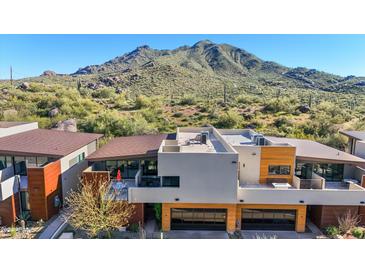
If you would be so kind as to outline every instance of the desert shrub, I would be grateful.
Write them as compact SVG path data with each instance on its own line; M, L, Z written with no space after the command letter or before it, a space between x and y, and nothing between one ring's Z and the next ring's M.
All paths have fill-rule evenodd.
M359 223L359 216L354 214L349 210L346 213L341 216L340 215L337 219L339 225L338 226L341 233L343 234L347 233L356 227Z
M285 98L283 99L273 99L271 100L264 106L263 111L267 113L276 113L278 112L291 113L295 112L296 100L294 100Z
M345 150L347 144L346 139L344 136L338 133L336 133L328 136L322 140L320 140L321 142L322 143L328 146L336 148L343 151Z
M215 123L216 127L221 128L235 128L239 126L242 122L242 118L238 113L231 110L232 111L227 111L227 112L223 114L218 117L218 121Z
M135 104L135 108L138 109L146 108L150 106L151 106L152 103L150 99L145 96L141 95L140 95L136 97Z
M364 237L364 233L363 229L359 228L360 227L355 227L352 231L352 235L357 238L360 239Z
M92 94L93 97L98 98L104 98L102 99L112 98L115 94L115 90L112 88L105 87L94 91Z
M338 227L334 226L331 226L327 227L325 231L326 235L333 238L334 237L340 234L340 231Z
M181 100L180 98L179 104L182 105L192 105L196 104L196 99L192 96L184 96Z

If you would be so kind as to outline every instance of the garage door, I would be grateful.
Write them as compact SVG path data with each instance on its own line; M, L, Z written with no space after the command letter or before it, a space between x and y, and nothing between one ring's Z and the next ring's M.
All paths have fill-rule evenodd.
M295 230L296 210L257 209L242 209L242 229L245 230L285 230L283 231Z
M171 230L226 230L226 221L227 209L215 209L193 208L175 208L171 210Z

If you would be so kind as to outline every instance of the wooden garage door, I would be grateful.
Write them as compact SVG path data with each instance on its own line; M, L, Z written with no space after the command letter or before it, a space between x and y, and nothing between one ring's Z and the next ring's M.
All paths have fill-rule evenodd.
M227 209L194 208L171 208L171 229L174 230L226 230Z
M250 209L242 209L242 230L281 230L286 231L291 230L295 230L296 210L267 209Z

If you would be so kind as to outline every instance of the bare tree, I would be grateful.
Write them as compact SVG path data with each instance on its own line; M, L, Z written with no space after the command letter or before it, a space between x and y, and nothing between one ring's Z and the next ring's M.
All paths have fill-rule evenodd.
M349 210L346 213L341 216L340 215L337 219L339 225L339 229L343 234L348 233L355 227L359 224L360 220L359 221L359 216L353 213Z
M91 237L95 238L102 232L106 232L109 238L111 238L111 230L120 228L128 225L128 221L134 211L134 205L129 204L127 201L121 201L115 200L116 195L117 194L110 190L109 183L101 178L95 178L82 183L82 188L78 191L72 191L66 199L66 203L70 208L72 213L68 221L74 228L84 230Z

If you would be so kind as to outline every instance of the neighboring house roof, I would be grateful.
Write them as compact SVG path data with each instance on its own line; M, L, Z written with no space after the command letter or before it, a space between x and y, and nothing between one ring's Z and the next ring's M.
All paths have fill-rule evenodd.
M124 159L134 157L138 158L143 157L153 157L157 156L157 153L162 141L168 138L168 134L160 134L156 135L144 135L136 136L120 137L112 139L112 140L87 157L88 161L96 161L109 160Z
M365 140L365 131L340 131L340 133L346 136L359 140Z
M55 130L39 129L35 129L19 133L0 138L0 154L26 156L39 155L51 157L63 157L92 142L103 136L102 134L98 134L74 132L68 132Z
M356 164L364 166L365 164L365 159L363 159L345 152L336 149L319 143L314 141L301 139L284 138L272 137L266 137L270 140L274 142L285 142L291 145L296 147L296 155L297 159L302 160L323 162L342 163Z

